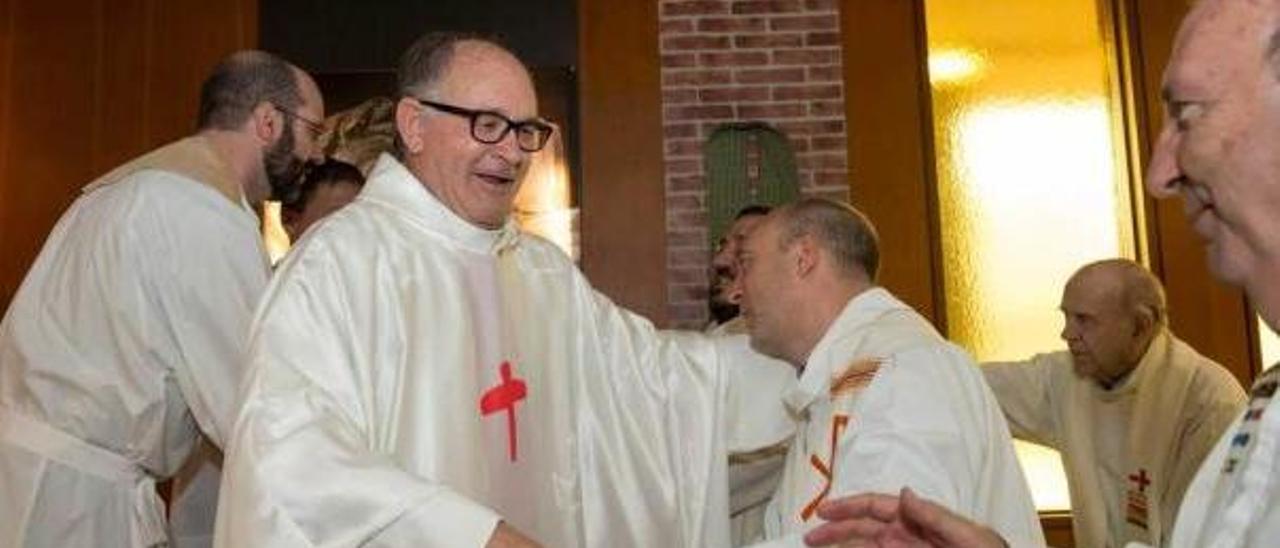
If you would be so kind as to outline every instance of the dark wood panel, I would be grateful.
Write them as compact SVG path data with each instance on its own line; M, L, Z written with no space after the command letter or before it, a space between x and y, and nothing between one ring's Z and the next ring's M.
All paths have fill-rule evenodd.
M852 203L870 216L880 231L882 242L881 283L945 331L945 301L942 296L937 232L929 87L924 67L925 51L921 5L917 0L862 0L842 4L843 59Z
M257 0L236 0L214 3L189 0L71 0L60 2L5 0L0 6L0 76L0 200L0 304L7 304L60 213L74 200L80 187L122 161L192 131L200 84L213 64L228 53L256 44Z
M582 268L595 287L619 303L665 326L667 317L665 204L663 173L660 78L658 52L657 2L617 2L609 0L580 0L578 5L579 21L579 110L581 123L580 156L582 169L580 215Z

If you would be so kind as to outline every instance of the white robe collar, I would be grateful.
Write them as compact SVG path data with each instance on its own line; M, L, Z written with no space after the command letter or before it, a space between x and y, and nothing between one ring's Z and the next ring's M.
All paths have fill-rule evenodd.
M784 402L795 414L801 414L822 395L828 394L832 374L835 368L847 365L849 356L833 348L838 341L859 330L888 311L910 309L883 288L873 287L851 298L842 311L832 323L811 352L796 387L784 395Z
M367 183L357 199L373 201L401 212L428 231L437 233L473 252L498 254L516 245L519 240L519 231L513 220L509 218L500 229L487 229L476 226L460 217L446 206L412 173L401 163L389 154L382 153L370 173Z

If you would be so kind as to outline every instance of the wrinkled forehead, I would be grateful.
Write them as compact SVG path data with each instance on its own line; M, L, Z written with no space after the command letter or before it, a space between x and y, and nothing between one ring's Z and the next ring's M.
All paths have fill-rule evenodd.
M1166 86L1208 84L1243 70L1247 70L1261 66L1267 55L1274 32L1280 19L1280 0L1204 0L1196 5L1185 19L1179 30L1166 73Z
M437 89L438 98L467 108L497 111L512 119L521 120L536 117L538 113L536 93L529 73L522 63L511 54L495 46L481 42L465 42L458 44Z
M728 234L730 238L736 237L741 238L746 236L754 229L758 227L765 217L764 215L748 215L734 221L730 229Z

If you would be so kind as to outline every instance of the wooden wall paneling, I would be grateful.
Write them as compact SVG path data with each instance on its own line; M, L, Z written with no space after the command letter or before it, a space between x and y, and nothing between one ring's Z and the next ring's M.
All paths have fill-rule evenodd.
M1144 201L1152 268L1165 284L1172 330L1199 351L1228 367L1247 388L1251 384L1259 362L1253 313L1242 291L1217 281L1208 270L1203 245L1186 222L1180 200L1153 200L1147 197ZM1149 159L1151 147L1162 127L1163 109L1160 94L1163 75L1180 21L1188 10L1189 2L1170 0L1120 0L1123 4L1134 51L1132 72L1138 106L1136 114L1141 125L1139 150L1143 167Z
M0 251L0 304L7 305L57 218L76 197L80 187L118 163L193 130L200 84L213 64L230 52L257 44L257 0L211 3L194 0L72 0L54 3L35 0L4 0L0 5L0 97Z
M663 175L662 122L658 44L657 1L618 2L609 0L579 0L579 81L580 157L582 169L580 215L582 268L595 287L625 307L645 315L660 326L667 324L665 202Z
M850 169L852 203L873 219L882 240L880 282L935 323L945 333L945 304L939 259L931 104L925 60L927 55L923 19L923 6L919 0L861 0L841 4L841 27L848 136L847 146Z

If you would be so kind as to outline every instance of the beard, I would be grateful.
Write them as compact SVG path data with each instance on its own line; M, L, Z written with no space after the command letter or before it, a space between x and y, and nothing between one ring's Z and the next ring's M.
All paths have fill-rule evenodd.
M284 202L294 201L300 190L300 180L306 165L306 161L296 156L294 134L290 130L283 132L280 139L265 151L263 159L263 165L270 188L269 200Z

